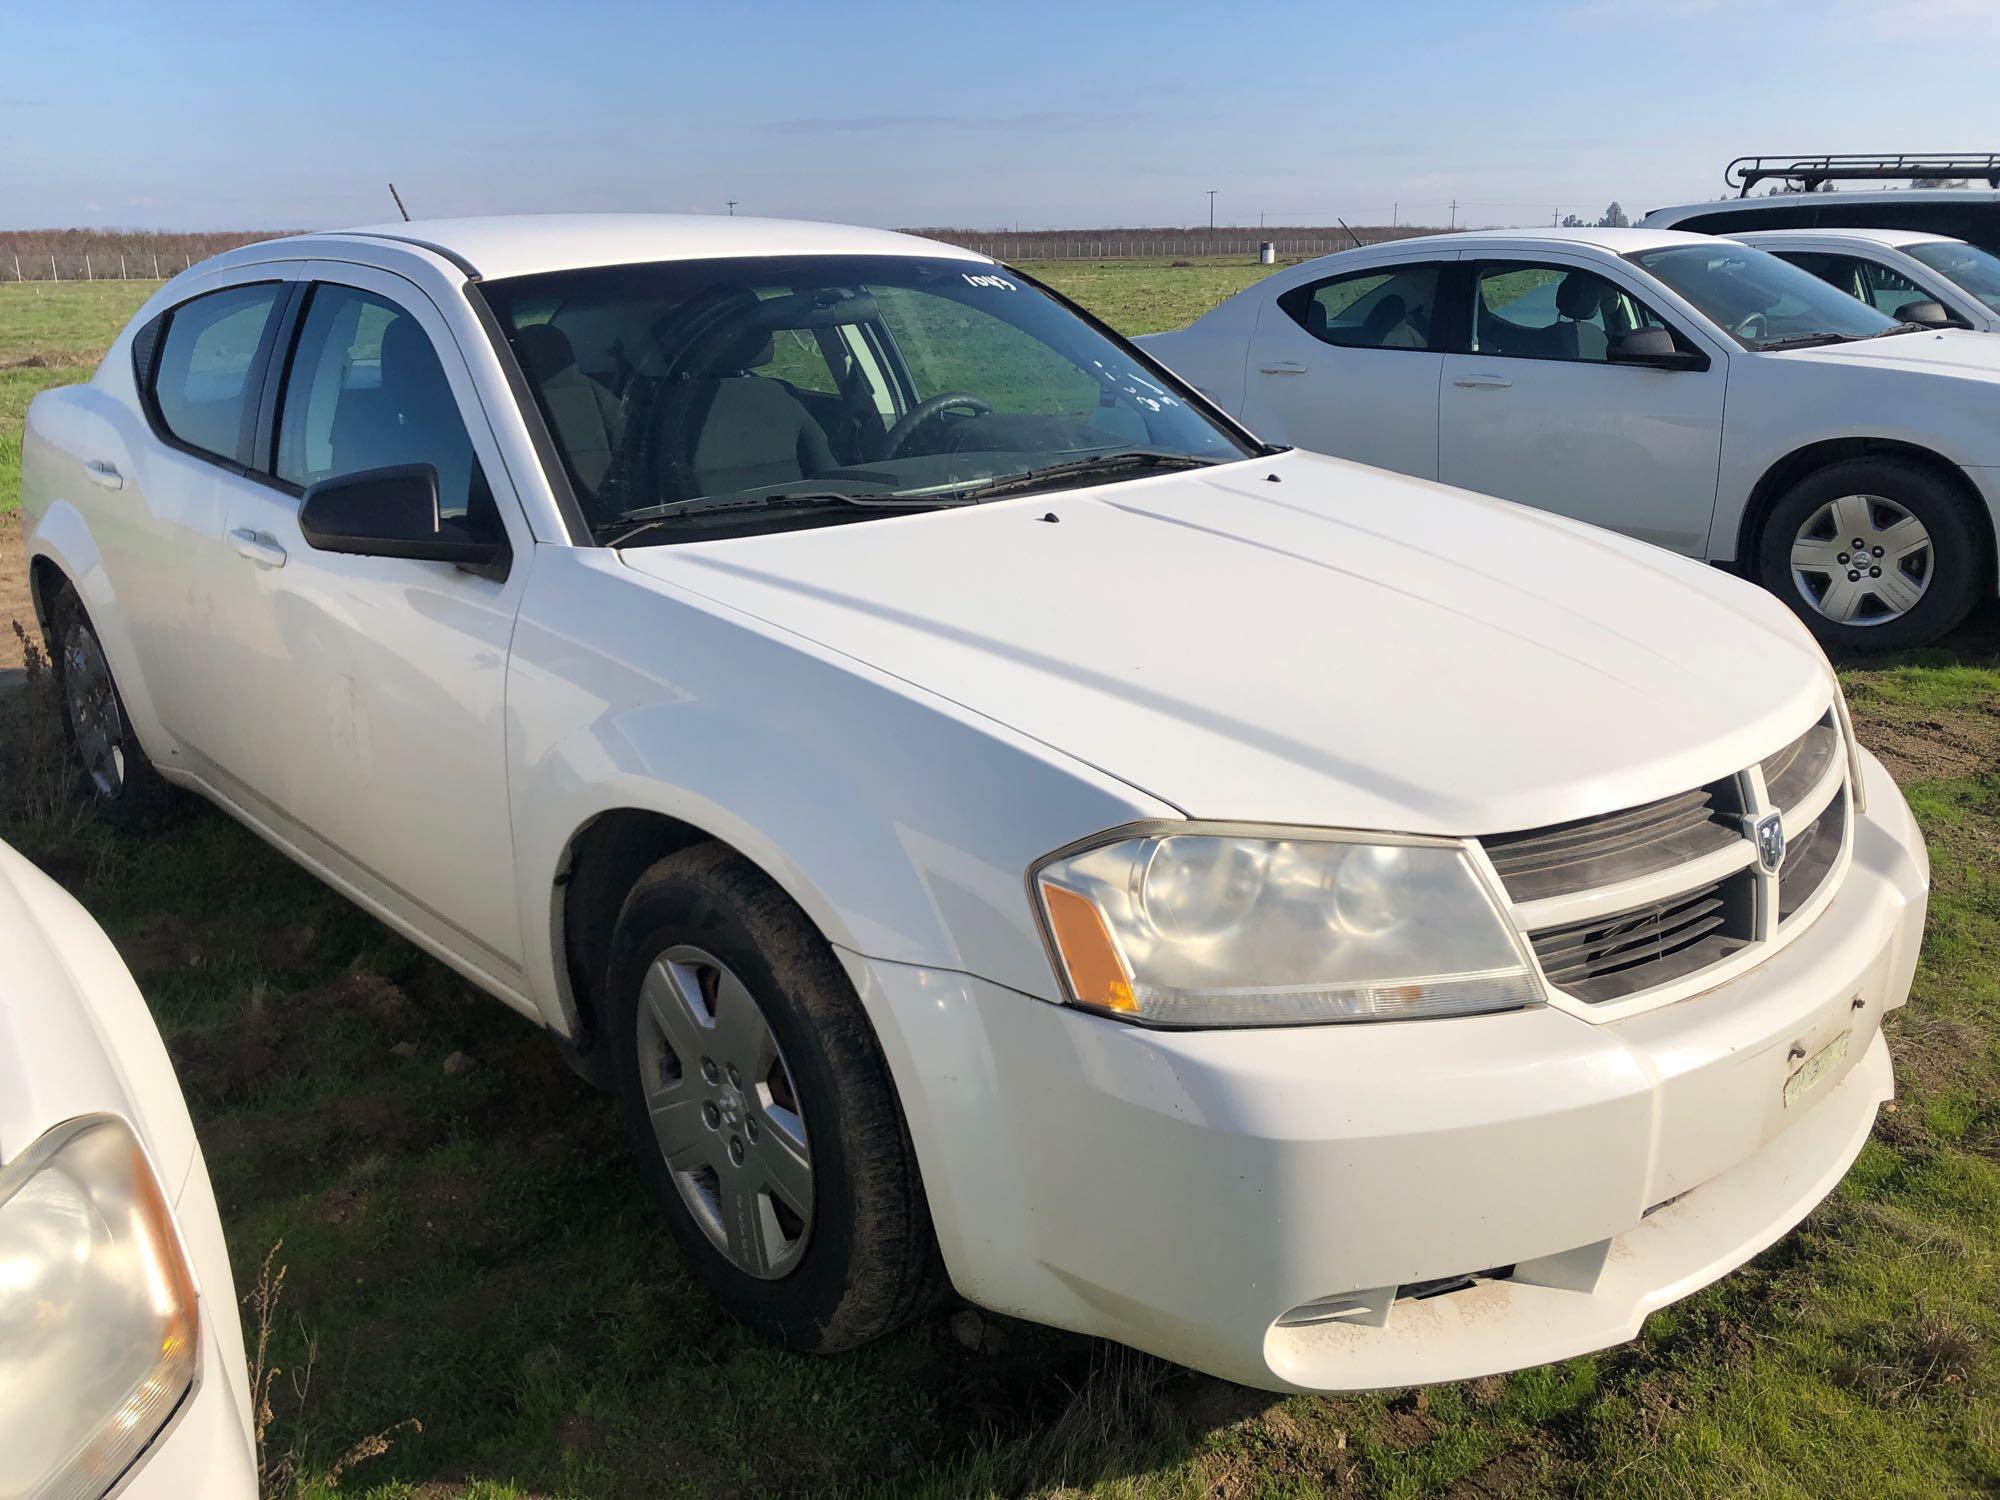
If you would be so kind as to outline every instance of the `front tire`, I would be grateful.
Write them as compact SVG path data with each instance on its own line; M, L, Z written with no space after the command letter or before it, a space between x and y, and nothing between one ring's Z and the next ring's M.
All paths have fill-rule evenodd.
M1983 548L1979 532L1958 491L1929 471L1900 460L1863 458L1834 463L1799 482L1777 502L1764 528L1758 556L1759 581L1786 602L1824 643L1858 651L1893 650L1929 643L1959 624L1977 600Z
M140 827L156 818L166 805L170 792L138 741L97 632L73 585L62 583L53 603L51 656L61 700L65 736L79 769L81 787L98 816L127 829Z
M886 1062L845 971L802 911L747 860L719 845L704 844L662 859L642 876L623 907L614 935L610 968L608 1037L631 1141L677 1241L709 1292L724 1309L766 1337L796 1349L825 1353L853 1347L891 1330L922 1310L938 1285L938 1257L918 1171Z

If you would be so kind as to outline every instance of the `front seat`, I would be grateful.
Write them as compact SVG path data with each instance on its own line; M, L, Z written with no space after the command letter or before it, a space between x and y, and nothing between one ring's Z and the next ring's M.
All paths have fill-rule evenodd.
M837 467L825 431L783 383L750 373L772 361L774 350L772 335L760 322L748 321L714 342L708 352L697 352L695 365L668 384L661 406L659 444L677 488L692 496L727 493L794 482Z
M329 434L333 475L387 466L429 462L437 471L440 508L447 514L462 512L473 502L474 454L458 405L430 339L413 317L399 314L384 326L379 349L379 386L341 392Z
M1407 305L1403 297L1392 292L1381 298L1370 311L1361 329L1360 342L1364 347L1403 347L1412 342L1406 334L1401 338L1407 318Z
M1602 361L1608 358L1609 339L1603 326L1604 304L1612 292L1601 279L1587 272L1571 271L1558 283L1555 299L1559 320L1556 325L1559 341L1556 351L1557 356L1587 361Z
M527 324L515 330L514 343L525 372L539 394L555 433L567 456L587 511L592 505L624 437L624 412L614 392L578 367L569 337L552 323Z

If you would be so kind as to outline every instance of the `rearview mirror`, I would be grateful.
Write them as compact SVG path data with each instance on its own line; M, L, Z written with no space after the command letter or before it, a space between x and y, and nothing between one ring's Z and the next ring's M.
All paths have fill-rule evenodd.
M1611 362L1671 370L1699 370L1709 368L1708 357L1698 351L1681 349L1667 330L1657 327L1643 327L1629 331L1611 342L1608 353Z
M1918 299L1904 304L1897 309L1894 316L1898 321L1912 323L1927 327L1952 327L1955 321L1945 307L1935 299Z
M440 517L436 470L427 463L376 468L322 481L306 490L298 519L303 537L317 551L451 563L473 570L494 567L505 553L505 538L496 525Z

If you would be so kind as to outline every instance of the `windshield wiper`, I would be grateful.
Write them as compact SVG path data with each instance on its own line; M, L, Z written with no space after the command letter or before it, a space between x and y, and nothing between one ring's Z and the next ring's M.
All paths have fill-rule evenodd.
M954 499L963 503L981 501L1076 477L1111 474L1126 471L1162 471L1207 468L1221 461L1192 455L1130 450L1095 454L1086 457L1031 469L983 484L950 492Z
M1793 335L1759 342L1755 347L1758 352L1768 352L1790 348L1797 348L1853 341L1850 335L1820 332Z
M837 506L860 509L930 509L951 507L966 502L955 496L878 497L848 492L781 491L744 497L697 497L636 511L619 519L630 524L599 541L607 549L622 546L640 534L690 516L723 513Z

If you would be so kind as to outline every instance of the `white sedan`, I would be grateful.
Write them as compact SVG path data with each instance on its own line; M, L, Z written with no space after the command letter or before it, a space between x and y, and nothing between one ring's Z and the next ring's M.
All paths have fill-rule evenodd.
M1826 641L1860 649L1902 647L1936 639L1996 589L2000 472L2000 342L1901 323L1759 250L1705 236L1657 230L1512 230L1409 239L1321 258L1278 273L1226 301L1184 330L1139 340L1262 436L1537 506L1737 569L1778 594Z
M76 902L11 849L0 844L0 1249L0 1495L95 1498L115 1491L131 1500L254 1500L258 1489L247 1373L230 1267L209 1180L173 1070L142 998L112 945Z
M551 1034L585 1071L614 1086L672 1234L722 1305L795 1348L839 1350L899 1324L949 1281L983 1306L1120 1340L1241 1382L1298 1390L1395 1385L1507 1369L1606 1345L1780 1236L1841 1178L1892 1086L1881 1016L1906 1000L1927 901L1924 847L1895 785L1855 743L1823 652L1781 605L1733 578L1591 528L1325 457L1268 451L1160 366L1009 269L955 248L879 231L734 219L583 217L400 224L236 249L169 283L115 342L92 383L39 396L26 421L23 492L35 592L64 669L75 743L106 814L139 825L166 783L199 791Z
M1903 230L1851 229L1794 229L1735 234L1734 240L1767 251L1880 310L1901 319L1913 302L1936 301L1952 325L1984 332L2000 331L2000 258L1977 246L1942 235Z

